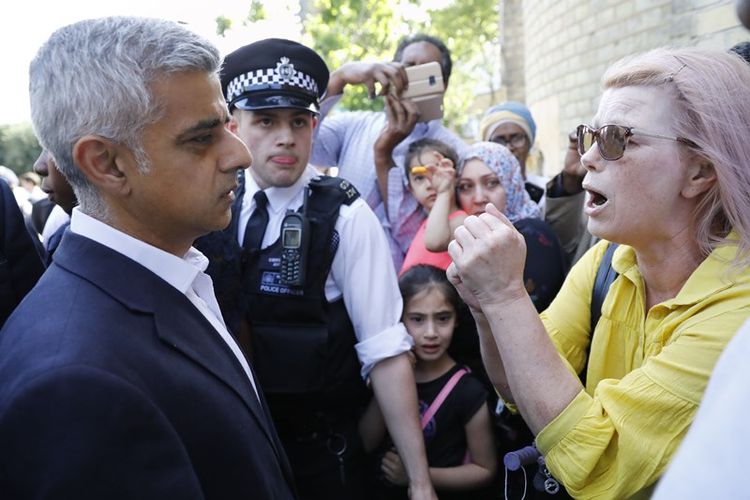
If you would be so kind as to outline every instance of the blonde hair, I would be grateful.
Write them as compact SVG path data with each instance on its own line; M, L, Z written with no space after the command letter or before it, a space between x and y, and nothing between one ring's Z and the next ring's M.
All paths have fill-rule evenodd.
M661 48L621 60L607 70L602 79L603 89L633 86L659 86L668 90L674 97L674 117L673 131L677 137L691 141L690 154L700 155L713 165L718 180L703 196L697 207L695 215L696 238L702 252L707 255L718 246L729 242L727 237L730 231L735 231L739 237L739 249L734 265L750 264L750 155L750 66L738 55L722 51L695 47L689 48Z

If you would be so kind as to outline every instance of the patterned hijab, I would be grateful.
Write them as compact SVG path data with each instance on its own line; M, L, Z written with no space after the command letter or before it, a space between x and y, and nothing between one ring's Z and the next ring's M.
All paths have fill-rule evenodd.
M541 218L541 211L539 207L529 196L526 190L518 161L506 147L492 142L478 142L469 147L459 161L457 172L459 179L467 161L475 158L480 160L498 177L506 193L507 201L504 213L512 223L527 218Z

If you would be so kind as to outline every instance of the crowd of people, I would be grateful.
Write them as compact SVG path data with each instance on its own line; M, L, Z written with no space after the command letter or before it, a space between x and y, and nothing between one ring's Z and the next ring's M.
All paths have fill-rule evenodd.
M596 116L570 133L564 164L556 176L545 178L530 169L537 125L528 107L517 101L491 106L483 115L477 142L467 144L439 120L423 121L415 101L401 97L409 85L406 67L438 62L446 87L452 70L451 53L441 39L421 34L402 39L391 62L350 62L331 72L317 52L295 41L271 38L240 47L222 59L216 47L179 24L156 19L112 17L78 22L58 29L39 50L29 68L32 121L43 151L25 182L27 204L18 202L11 186L0 181L0 496L10 498L189 498L348 499L647 498L655 489L659 498L696 498L739 491L722 479L726 465L705 468L718 487L690 488L702 465L691 447L739 458L743 450L710 434L742 386L726 394L750 331L750 130L750 66L740 45L729 51L694 48L659 48L623 59L606 70ZM384 101L384 112L334 111L347 85L363 85ZM527 458L518 475L508 468L520 448ZM340 171L334 178L320 173L335 165ZM46 206L34 188L50 195ZM732 418L726 430L742 426Z

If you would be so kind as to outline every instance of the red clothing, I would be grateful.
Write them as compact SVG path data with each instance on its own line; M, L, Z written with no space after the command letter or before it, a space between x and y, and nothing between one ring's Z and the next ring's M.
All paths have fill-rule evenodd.
M447 251L441 252L432 252L427 249L424 242L424 235L426 228L427 220L425 219L418 230L413 239L405 258L401 269L399 275L403 274L407 270L414 265L423 264L427 264L446 270L452 261ZM457 210L449 215L449 221L460 215L468 216L468 214L462 210Z

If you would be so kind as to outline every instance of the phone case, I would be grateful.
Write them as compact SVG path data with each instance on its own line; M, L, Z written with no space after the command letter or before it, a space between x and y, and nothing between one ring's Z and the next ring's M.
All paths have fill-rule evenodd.
M442 70L440 64L436 62L431 62L422 65L412 66L405 68L409 83L408 87L401 96L407 98L415 102L420 113L419 121L429 121L443 117L443 95L445 88L442 76Z

